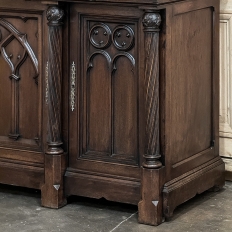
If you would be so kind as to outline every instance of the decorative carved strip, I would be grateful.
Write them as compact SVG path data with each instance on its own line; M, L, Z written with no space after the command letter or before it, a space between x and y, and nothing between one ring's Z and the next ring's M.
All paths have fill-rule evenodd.
M157 11L152 13L145 13L143 20L144 31L145 35L145 87L146 91L145 95L146 99L146 140L148 141L146 154L144 155L145 161L143 165L146 168L159 168L163 165L159 160L160 156L161 157L160 153L159 130L159 27L161 23L161 16Z
M48 149L46 153L50 155L56 155L63 154L63 150L61 147L62 143L61 138L61 90L62 68L62 30L61 26L64 13L61 9L56 6L50 6L47 11L47 16L49 28L49 58L48 81L48 131Z
M70 90L71 88L70 96L70 100L71 110L74 111L75 107L75 96L76 80L76 67L74 61L73 62L71 68L71 79L70 84L71 82Z

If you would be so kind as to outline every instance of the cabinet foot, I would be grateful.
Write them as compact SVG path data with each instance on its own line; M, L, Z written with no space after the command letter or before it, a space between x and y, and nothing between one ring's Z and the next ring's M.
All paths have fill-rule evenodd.
M63 207L67 202L64 193L63 181L65 168L66 164L65 159L65 155L63 154L61 155L45 155L45 182L41 189L42 200L41 202L42 206L52 208L58 208Z
M142 198L138 205L139 214L138 219L139 222L144 224L153 225L157 225L161 224L163 220L162 205L162 192L164 176L164 172L165 168L163 167L159 169L152 169L142 168L142 181L141 192Z
M220 157L216 157L202 165L191 171L182 175L175 179L165 183L163 191L163 209L165 217L168 218L172 217L174 211L177 206L183 203L192 198L196 195L210 189L214 191L217 191L223 187L225 182L224 178L224 174L225 166Z

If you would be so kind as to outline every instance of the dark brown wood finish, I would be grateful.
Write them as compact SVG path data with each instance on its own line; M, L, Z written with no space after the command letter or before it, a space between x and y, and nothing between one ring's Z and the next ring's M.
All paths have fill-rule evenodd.
M221 188L224 183L224 164L219 156L218 142L219 54L218 48L219 38L218 0L120 0L82 1L84 0L14 1L0 0L0 182L8 184L37 188L42 190L42 206L58 208L66 204L66 196L78 195L139 205L139 222L152 225L159 225L165 217L170 217L176 207L196 195L215 186Z
M45 138L43 129L45 124L43 106L43 77L42 79L43 61L42 47L43 41L43 27L44 11L45 7L36 2L27 4L23 1L11 2L2 0L0 6L0 71L1 69L0 78L0 179L1 183L17 185L28 187L39 188L44 181L44 161L43 150Z
M145 37L144 41L145 53L145 80L144 84L145 88L146 118L146 134L145 136L147 143L145 147L144 161L142 169L141 192L142 199L139 203L139 222L147 224L157 225L162 222L162 199L161 186L163 185L164 169L160 160L161 157L160 152L160 148L159 113L160 115L159 106L159 31L160 31L159 27L161 23L161 16L158 10L153 12L149 11L144 13L143 22Z
M78 5L73 4L70 8L70 16L74 19L70 23L70 43L74 52L70 54L70 64L75 64L75 75L76 88L74 110L70 104L69 110L70 114L70 138L73 142L69 144L69 166L65 176L66 194L70 195L75 194L99 198L104 197L109 200L120 201L119 195L124 195L124 202L130 203L134 203L138 201L140 193L140 175L139 164L143 154L142 149L143 145L141 141L140 131L142 131L139 120L142 111L139 110L141 106L139 101L142 90L140 88L139 69L135 64L140 60L138 50L139 42L138 33L142 28L142 23L138 23L143 12L135 8L130 12L127 8L121 7L102 7L102 15L97 14L98 10L94 6ZM118 194L112 194L116 188ZM74 75L70 71L70 79ZM82 188L84 180L86 187ZM130 188L127 187L130 182Z
M62 9L57 6L50 6L47 10L47 17L49 29L49 48L47 69L48 75L48 100L47 98L48 106L48 148L45 155L45 183L42 187L42 205L47 207L56 208L61 207L66 204L66 200L64 196L63 185L63 177L65 169L66 163L64 151L61 146L62 146L61 133L61 96L62 74L62 28L64 13L63 9Z

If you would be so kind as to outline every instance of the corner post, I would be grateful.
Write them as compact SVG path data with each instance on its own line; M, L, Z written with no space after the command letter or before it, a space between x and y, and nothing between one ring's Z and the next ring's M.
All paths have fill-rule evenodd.
M142 223L152 225L158 225L162 223L163 216L162 209L162 191L164 176L164 168L160 160L161 155L160 152L160 138L159 129L160 125L159 120L159 27L161 23L161 18L159 11L153 10L155 11L146 11L143 17L145 58L145 84L146 126L146 139L147 143L141 175L141 200L138 205L139 209L139 222Z
M60 208L66 204L66 199L64 195L63 182L63 178L65 170L66 164L66 158L64 152L62 148L61 129L61 97L62 75L62 28L64 12L58 5L54 6L49 6L47 10L47 17L49 29L49 35L48 42L49 40L48 63L48 91L47 95L48 99L48 121L47 134L47 148L45 156L45 184L41 187L42 197L42 206L53 208Z

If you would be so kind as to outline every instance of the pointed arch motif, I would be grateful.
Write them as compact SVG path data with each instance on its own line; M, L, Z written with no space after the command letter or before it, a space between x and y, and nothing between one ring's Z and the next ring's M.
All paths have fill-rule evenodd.
M38 65L38 61L32 49L27 40L27 34L20 33L13 25L4 19L0 17L0 25L6 29L10 33L7 37L2 40L2 36L0 32L0 52L5 60L8 64L10 68L12 73L9 78L15 78L13 79L18 80L20 79L19 74L19 70L20 68L23 64L28 56L29 56L32 62L35 72L35 76L33 77L35 80L36 84L38 84L38 80L37 79L39 74ZM8 56L5 49L5 48L15 39L20 43L24 50L23 54L24 55L16 57L18 58L18 62L14 65L12 61L11 60L11 55Z

